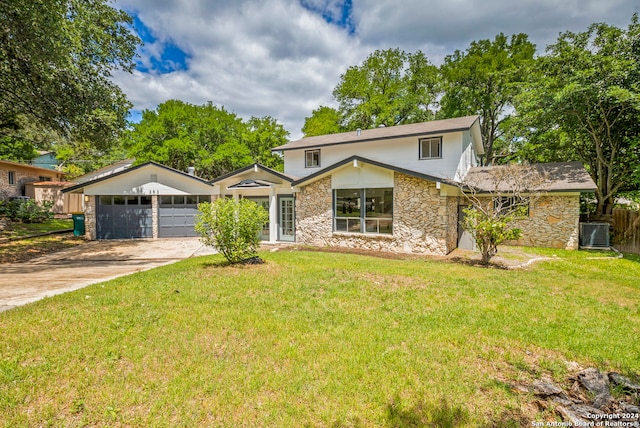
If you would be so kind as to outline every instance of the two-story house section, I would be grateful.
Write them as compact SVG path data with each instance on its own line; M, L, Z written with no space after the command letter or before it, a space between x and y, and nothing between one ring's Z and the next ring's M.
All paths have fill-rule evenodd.
M337 246L399 252L445 254L457 247L459 192L455 182L460 182L471 168L477 165L477 157L483 150L478 115L459 118L304 138L273 149L284 153L285 175L301 177L292 182L296 203L296 242L303 244Z
M273 149L282 152L284 157L285 175L304 177L315 173L339 162L352 155L357 155L375 161L449 180L460 181L471 167L477 165L477 155L484 154L478 115L465 117L374 129L358 130L351 132L304 138Z

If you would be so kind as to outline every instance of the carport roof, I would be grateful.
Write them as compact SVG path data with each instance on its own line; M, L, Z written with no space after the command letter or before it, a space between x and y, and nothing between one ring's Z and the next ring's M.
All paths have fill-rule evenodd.
M197 181L204 184L210 184L208 180L204 179L170 167L151 161L129 168L114 173L106 176L100 177L96 179L63 189L62 192L65 193L75 192L97 183L113 179L114 178L148 166L154 166L168 171Z

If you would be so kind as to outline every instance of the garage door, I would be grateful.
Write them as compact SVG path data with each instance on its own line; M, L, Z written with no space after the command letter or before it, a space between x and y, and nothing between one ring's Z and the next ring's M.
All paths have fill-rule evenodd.
M96 207L96 235L98 239L119 239L142 238L151 238L153 234L151 196L126 196L114 195L116 196L103 195L98 198L98 203Z
M159 198L160 203L158 213L158 233L159 237L189 237L198 236L194 228L195 222L195 216L198 212L197 206L199 202L210 202L210 196L206 195L166 195Z

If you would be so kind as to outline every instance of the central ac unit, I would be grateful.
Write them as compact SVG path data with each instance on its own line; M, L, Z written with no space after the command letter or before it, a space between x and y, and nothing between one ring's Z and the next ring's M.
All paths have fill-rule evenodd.
M580 247L589 248L609 248L609 233L610 225L607 223L580 223Z

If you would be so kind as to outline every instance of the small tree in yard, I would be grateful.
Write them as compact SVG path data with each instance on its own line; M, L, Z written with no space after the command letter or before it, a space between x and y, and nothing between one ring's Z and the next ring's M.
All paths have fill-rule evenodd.
M462 227L471 234L481 253L483 265L488 265L492 257L496 255L498 251L497 246L506 241L519 239L522 235L521 229L511 226L514 221L525 218L528 214L528 208L531 203L542 195L547 184L547 177L544 171L525 165L508 165L484 168L467 178L460 186L463 194L470 203L470 207L464 209L465 216L462 222Z
M270 220L266 210L251 200L245 199L238 200L227 198L220 198L211 203L205 202L198 205L200 213L197 218L195 229L200 236L200 240L206 245L214 247L231 263L238 263L257 256L257 249L260 242L259 233L265 223Z

